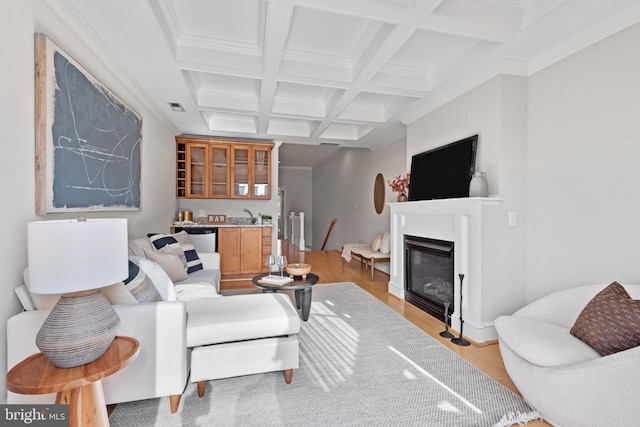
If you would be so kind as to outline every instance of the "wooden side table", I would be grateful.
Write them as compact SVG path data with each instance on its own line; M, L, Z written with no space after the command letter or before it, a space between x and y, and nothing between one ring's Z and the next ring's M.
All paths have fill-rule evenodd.
M55 366L41 353L34 354L13 367L8 373L6 379L7 389L13 392L23 394L44 394L57 392L56 404L69 404L70 426L109 426L109 421L101 381L104 378L117 372L131 363L139 353L139 342L134 338L122 336L117 336L102 356L96 360L85 365L72 368L60 368Z

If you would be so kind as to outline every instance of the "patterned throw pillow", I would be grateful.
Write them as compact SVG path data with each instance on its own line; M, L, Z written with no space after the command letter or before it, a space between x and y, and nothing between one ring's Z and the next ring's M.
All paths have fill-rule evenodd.
M163 301L160 295L150 279L135 263L129 260L129 276L124 281L125 288L129 291L138 302L150 302Z
M152 243L156 250L160 250L165 247L169 247L181 260L183 264L185 269L187 268L187 263L185 254L183 249L179 242L171 235L159 234L149 234L148 237L151 243Z
M173 250L181 257L185 265L187 273L192 273L203 269L202 262L199 258L194 246L185 230L180 232L169 235L163 234L152 234L148 235L151 242L158 251L163 247L168 245Z
M187 232L183 230L183 231L176 233L172 235L180 244L184 252L186 258L187 266L187 272L190 273L203 269L202 262L198 256L197 252Z
M613 282L594 297L584 308L569 332L591 346L603 356L626 350L640 345L640 300L633 300L621 284Z

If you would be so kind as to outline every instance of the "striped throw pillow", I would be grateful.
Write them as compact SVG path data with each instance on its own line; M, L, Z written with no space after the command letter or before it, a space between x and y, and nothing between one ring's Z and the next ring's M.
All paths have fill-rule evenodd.
M150 279L135 263L129 260L129 276L123 282L126 288L139 303L162 301L162 298Z
M172 235L158 234L149 234L148 238L156 250L159 250L165 247L169 247L181 260L183 264L185 269L187 268L187 263L183 248L178 242Z
M202 262L198 256L197 252L187 232L184 230L178 233L174 233L172 236L176 239L183 249L187 264L187 272L191 273L195 271L202 270L203 268Z
M164 234L152 234L148 235L151 242L157 250L158 250L167 245L179 255L185 265L188 274L203 269L202 262L199 258L194 246L185 230L180 232L168 235Z

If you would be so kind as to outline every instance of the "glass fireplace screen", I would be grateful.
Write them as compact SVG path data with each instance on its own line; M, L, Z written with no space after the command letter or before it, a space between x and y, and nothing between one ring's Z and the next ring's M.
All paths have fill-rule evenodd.
M449 312L453 313L454 275L454 242L405 235L404 239L406 268L405 273L405 299L415 305L438 318L442 319L445 302L449 301Z

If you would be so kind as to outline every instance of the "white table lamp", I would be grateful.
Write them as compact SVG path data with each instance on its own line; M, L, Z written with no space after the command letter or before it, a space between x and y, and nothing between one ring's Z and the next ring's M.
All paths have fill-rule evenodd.
M98 288L114 284L125 279L128 275L127 220L122 218L104 219L81 219L75 220L63 220L30 222L27 226L30 292L45 294L63 294L38 333L36 343L41 352L56 366L64 368L79 366L95 360L103 354L115 337L121 321L109 302Z

